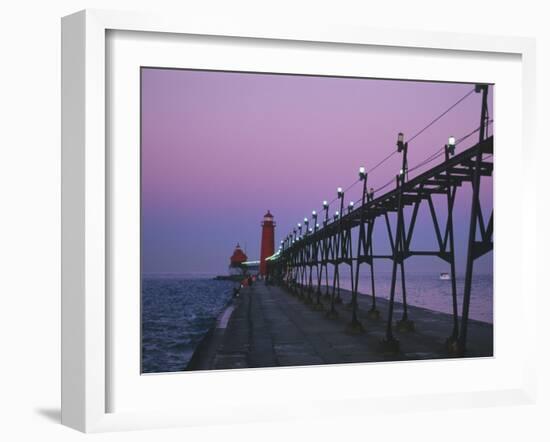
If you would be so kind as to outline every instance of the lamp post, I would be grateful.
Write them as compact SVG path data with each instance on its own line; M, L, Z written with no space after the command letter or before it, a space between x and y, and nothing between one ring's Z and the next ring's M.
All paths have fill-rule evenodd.
M306 265L307 265L305 245L301 245L300 250L300 261L301 259L300 268L301 266L300 275L301 284L300 288L299 295L301 298L303 295L304 288L306 284ZM304 233L302 237L302 227L301 223L298 223L298 226L300 234L300 242L308 235L308 220L306 216L304 219Z
M455 152L456 142L455 136L451 136L448 138L448 142L445 146L445 156L446 160L449 160L450 156L453 156Z
M374 219L370 219L366 221L368 225L368 232L365 231L365 225L364 210L361 210L360 233L360 243L366 244L364 251L365 255L370 256L370 261L366 261L370 266L372 301L371 308L368 313L369 318L374 319L379 319L379 313L376 307L375 282L374 277L374 260L372 257L373 252L372 243L372 235L374 227ZM363 183L362 202L362 206L367 202L374 200L374 188L372 187L367 191L368 174L363 167L359 167L359 178ZM356 298L358 290L359 276L359 271L360 263L358 258L356 266L355 279L355 299L353 299L353 308L352 329L356 329L360 332L364 331L357 318L356 309L357 311L357 302Z
M454 237L453 208L454 203L452 194L450 174L449 170L447 168L446 175L447 180L446 187L446 193L448 210L447 217L447 228L449 243L449 247L451 278L452 307L453 311L453 328L451 334L447 340L447 347L450 352L456 352L458 348L457 342L459 330L458 315L458 305L456 279L455 254ZM454 136L449 136L448 142L445 146L445 158L447 162L455 152L456 140Z
M342 229L342 225L344 213L344 198L345 194L342 188L338 186L337 191L337 196L340 201L340 208L339 212L335 212L339 215L338 218L339 222L338 231L338 238L336 250L336 263L334 276L335 280L335 284L332 288L337 290L337 295L335 299L333 298L333 302L340 303L342 302L340 292L339 269L339 261L342 257L343 238ZM333 316L335 312L333 304L330 313Z
M317 213L314 209L312 212L312 220L314 227L314 231L316 232L318 227L317 220Z
M363 182L362 197L362 205L364 205L367 197L367 191L366 193L367 185L367 174L365 169L366 168L361 166L359 169L359 180Z
M311 261L311 244L306 243L302 247L301 251L302 257L302 291L301 295L303 296L303 291L307 283L307 289L305 290L307 294L305 298L303 298L306 303L311 303L311 295L310 295L312 284L312 269L310 259ZM309 226L309 221L307 217L304 217L303 221L304 225L304 240L311 234L312 230ZM309 270L309 277L308 274L308 268Z
M408 178L408 165L407 158L408 146L408 142L404 142L404 135L401 131L398 135L397 144L396 142L398 152L403 153L402 164L402 168L401 168L403 176Z
M321 255L322 256L321 263L320 275L319 284L319 292L321 291L320 287L323 276L323 270L324 268L325 284L325 293L324 295L325 299L329 299L329 286L328 267L329 253L330 255L329 244L329 239L327 239L325 234L322 240L322 244ZM323 227L327 227L329 220L329 204L327 200L323 200L323 206L324 214ZM323 308L320 302L320 299L318 295L318 308Z
M322 253L322 249L319 244L319 239L312 243L312 254L313 262L315 266L316 274L316 302L313 308L320 310L322 306L320 299L321 291L322 263L321 264L321 270L319 267L320 260L319 259L319 253L323 254ZM319 224L317 223L318 215L316 210L312 210L311 217L312 215L312 222L313 226L312 233L316 234L319 228Z
M334 319L338 317L338 313L335 308L336 296L337 289L339 295L339 265L338 261L339 259L340 237L340 230L334 237L332 251L332 259L334 268L332 290L330 298L330 308L327 312L325 316L329 319ZM333 222L335 223L339 220L340 216L340 211L336 210L333 216ZM338 196L341 200L343 196L343 190L339 187L337 191ZM343 204L341 201L341 206Z
M297 281L296 257L296 252L295 248L297 239L297 229L294 227L290 235L289 234L290 239L290 243L291 251L289 259L290 259L290 267L289 282L291 293L294 294L296 289Z
M337 190L337 196L339 200L340 198L340 212L343 212L343 204L344 192L342 188L340 187L338 187Z

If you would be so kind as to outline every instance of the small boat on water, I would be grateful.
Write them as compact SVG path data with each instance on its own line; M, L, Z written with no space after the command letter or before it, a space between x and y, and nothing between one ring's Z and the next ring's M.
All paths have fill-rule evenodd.
M440 274L439 279L442 280L450 280L450 276L449 273L443 272L441 273Z

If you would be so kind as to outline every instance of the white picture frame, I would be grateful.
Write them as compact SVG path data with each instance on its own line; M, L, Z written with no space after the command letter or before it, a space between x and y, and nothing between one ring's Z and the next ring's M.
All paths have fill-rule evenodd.
M338 413L369 413L375 410L405 410L409 408L446 408L533 402L535 395L535 322L521 322L524 344L522 377L514 384L498 389L407 396L396 391L378 398L375 404L366 396L329 395L326 399L311 399L311 407L256 404L251 400L241 402L238 414L224 408L228 406L220 402L218 409L206 414L200 407L192 413L184 408L180 411L155 411L108 412L109 377L107 373L111 357L106 332L111 314L107 297L109 284L107 272L109 232L106 228L110 205L107 170L106 140L107 98L106 70L107 56L106 34L110 31L137 31L173 34L249 38L291 42L331 43L408 49L421 48L445 51L466 51L476 53L512 54L521 57L522 91L521 155L524 183L519 191L522 203L519 245L522 303L536 303L536 280L527 276L529 256L533 256L536 193L525 190L535 178L528 173L534 167L535 45L533 39L408 31L392 32L385 30L309 25L298 28L282 24L274 29L259 23L214 23L190 17L177 18L120 12L86 10L63 18L62 25L62 343L62 423L85 432L192 425L222 422L243 422L266 419L334 415L336 400ZM272 370L260 376L277 377L277 370ZM208 373L207 376L223 377L221 373ZM407 370L398 367L391 370Z

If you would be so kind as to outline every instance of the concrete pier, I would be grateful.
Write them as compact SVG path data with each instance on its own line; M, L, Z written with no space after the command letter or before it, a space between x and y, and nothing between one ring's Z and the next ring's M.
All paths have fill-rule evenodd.
M408 317L414 322L415 330L401 332L394 328L394 335L400 342L400 352L392 355L383 354L380 350L380 341L384 338L388 301L377 298L377 309L381 312L380 319L369 319L368 314L371 304L370 297L363 295L358 296L359 318L366 331L360 334L350 334L345 331L351 319L350 292L342 290L342 304L337 304L338 318L327 319L324 312L315 310L296 296L277 286L266 286L262 281L250 287L244 288L232 306L231 316L226 312L196 350L186 370L199 370L331 364L443 358L451 357L446 350L445 342L452 329L452 316L418 307L408 306ZM493 355L493 324L471 320L469 327L468 349L466 357L489 357ZM394 318L401 319L401 304L395 303Z

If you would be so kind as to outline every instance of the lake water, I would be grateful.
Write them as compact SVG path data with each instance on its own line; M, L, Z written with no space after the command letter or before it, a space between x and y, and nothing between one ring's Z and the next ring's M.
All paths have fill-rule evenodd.
M439 280L439 274L417 273L406 273L406 291L408 304L450 314L452 313L452 299L451 280ZM469 318L489 323L493 323L493 278L491 274L482 274L473 276L469 314ZM376 273L375 286L377 297L389 299L391 287L391 273ZM464 277L457 277L458 313L462 314L462 301L464 286ZM371 293L370 277L366 271L359 283L359 292ZM401 279L398 271L395 298L396 302L402 302ZM350 277L344 273L341 277L341 288L351 289Z
M232 290L236 283L231 281L214 281L211 275L162 275L145 275L142 280L142 373L153 373L182 371L189 362L196 347L211 327L232 297ZM408 273L407 278L407 299L409 304L447 313L452 313L451 281L439 280L439 273L423 274ZM493 322L493 275L475 275L472 287L470 310L470 318L491 323ZM377 296L388 299L391 283L391 274L381 272L376 275L376 284ZM370 293L370 280L366 271L360 281L359 290ZM458 277L459 311L460 315L464 280ZM351 285L349 277L342 270L341 287L349 289ZM396 301L401 302L400 280L399 278L396 293Z
M182 371L186 366L199 342L214 324L217 317L224 309L231 298L234 282L213 280L211 276L171 275L147 275L142 278L142 373L149 373Z

